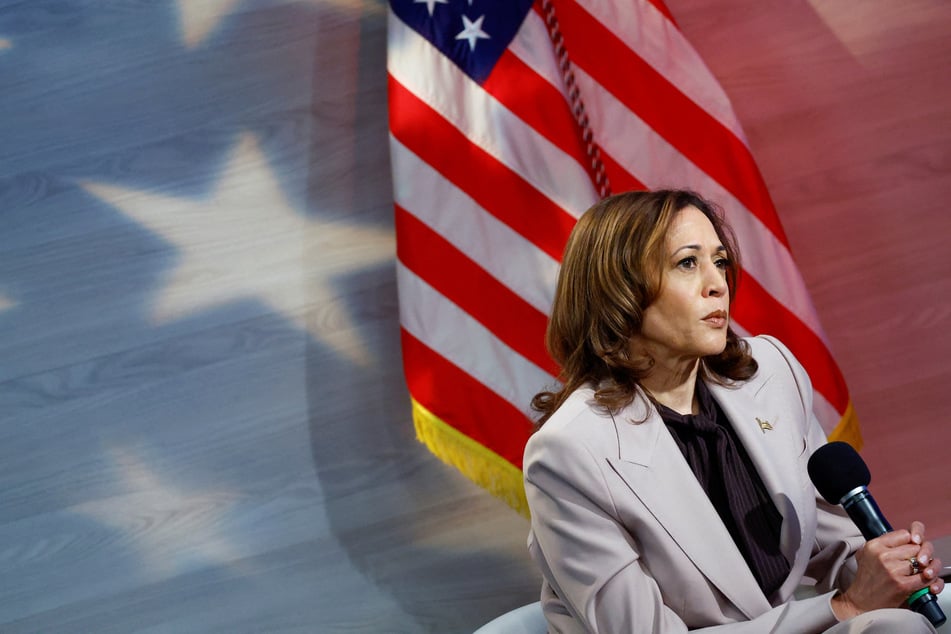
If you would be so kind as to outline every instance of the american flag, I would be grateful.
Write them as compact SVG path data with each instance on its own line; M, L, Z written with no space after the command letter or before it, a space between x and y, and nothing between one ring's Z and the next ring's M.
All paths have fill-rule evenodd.
M735 232L744 258L744 271L733 309L733 325L739 334L771 333L785 342L807 368L816 389L816 413L830 437L862 444L846 385L835 363L768 192L725 92L683 35L662 0L391 0L388 21L388 85L402 343L405 371L418 436L433 452L516 508L525 511L520 472L523 447L532 429L528 404L536 391L557 384L558 369L544 349L544 333L563 246L577 217L608 190L690 188L721 205Z

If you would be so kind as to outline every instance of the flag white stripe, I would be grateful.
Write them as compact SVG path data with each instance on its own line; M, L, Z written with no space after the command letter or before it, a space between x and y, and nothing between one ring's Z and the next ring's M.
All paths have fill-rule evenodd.
M696 51L675 25L648 0L634 0L635 7L599 0L578 0L578 4L625 44L637 55L674 85L685 95L737 136L746 145L745 136L727 95Z
M550 311L559 265L557 261L479 206L470 196L450 182L391 135L390 140L395 202L417 218L473 260L505 286L547 316Z
M389 22L390 53L388 57L389 73L408 90L446 118L472 142L518 174L557 205L576 217L590 206L596 195L593 185L583 166L574 158L550 142L475 83L428 41L406 25L391 12Z
M531 415L529 405L532 398L542 387L556 385L556 379L505 344L489 330L403 265L397 261L397 278L400 297L400 323L407 331L441 356L454 364L525 414Z
M552 49L552 44L548 30L542 18L533 11L530 11L509 47L509 51L531 68L542 78L555 87L565 96L564 78Z
M651 189L688 187L722 206L735 233L743 255L743 268L759 282L765 289L820 337L824 338L820 323L800 273L789 251L767 227L734 196L670 144L660 135L586 73L576 68L575 75L583 94L590 95L586 104L591 115L595 137L602 140L602 148L632 174Z

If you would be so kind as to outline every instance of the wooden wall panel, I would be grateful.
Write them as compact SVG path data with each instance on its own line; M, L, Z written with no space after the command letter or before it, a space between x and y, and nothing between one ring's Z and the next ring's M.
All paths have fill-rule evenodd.
M244 2L5 2L0 14L0 467L0 628L4 632L470 632L494 615L537 598L539 580L526 552L527 521L431 456L414 436L400 359L386 106L385 9L381 2L248 0Z

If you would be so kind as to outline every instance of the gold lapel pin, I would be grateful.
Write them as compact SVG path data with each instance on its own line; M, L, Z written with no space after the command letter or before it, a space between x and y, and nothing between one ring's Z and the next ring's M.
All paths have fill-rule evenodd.
M768 422L770 421L762 420L757 417L755 419L759 425L761 431L765 434L769 429L769 431L773 430L773 426Z

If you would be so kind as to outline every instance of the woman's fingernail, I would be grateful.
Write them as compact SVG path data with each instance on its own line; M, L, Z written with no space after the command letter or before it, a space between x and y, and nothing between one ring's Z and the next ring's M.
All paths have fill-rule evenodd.
M921 565L926 565L928 564L930 560L927 555L923 555L919 557L918 556L918 560Z
M916 544L921 544L921 536L915 533L912 537L912 541Z

